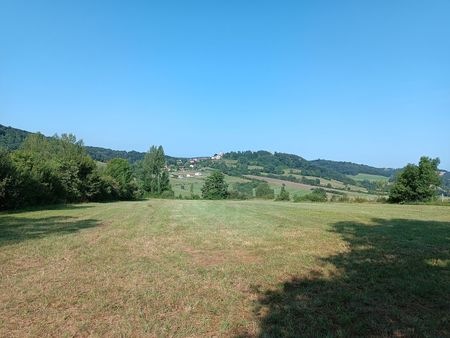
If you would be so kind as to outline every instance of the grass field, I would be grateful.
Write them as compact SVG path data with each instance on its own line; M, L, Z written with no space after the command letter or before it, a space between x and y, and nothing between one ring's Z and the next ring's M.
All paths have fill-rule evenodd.
M363 174L360 173L356 175L346 175L349 177L357 181L361 181L365 180L372 181L381 181L386 182L390 179L387 177L379 175Z
M72 205L13 213L0 213L0 337L53 336L155 336L193 337L214 336L239 337L354 336L450 336L450 207L325 203L321 204L243 201L146 200L148 201Z
M297 170L293 170L287 169L283 172L285 176L293 176L299 179L303 177L307 178L308 179L318 179L320 180L320 184L325 186L329 183L333 188L340 189L344 189L346 186L343 182L332 179L327 179L319 177L314 176L302 175L300 174L302 173ZM347 185L349 186L351 190L356 191L367 192L367 189L364 188L359 186L353 185ZM290 172L293 171L293 173Z

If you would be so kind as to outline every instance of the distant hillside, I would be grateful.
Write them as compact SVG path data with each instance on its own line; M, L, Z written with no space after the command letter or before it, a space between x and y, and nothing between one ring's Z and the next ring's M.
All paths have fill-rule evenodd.
M387 177L391 177L398 169L386 168L378 168L366 165L353 163L351 162L334 161L318 159L309 162L323 168L327 168L341 173L345 175L351 175L366 174L383 176Z
M9 150L15 150L19 148L21 144L30 133L26 131L10 127L7 127L0 124L0 147L2 147Z
M347 184L355 184L355 181L343 174L331 168L316 165L297 155L275 152L273 154L267 151L258 151L254 152L250 151L245 151L243 152L229 152L224 155L224 160L234 160L236 163L229 173L235 172L241 174L255 174L257 175L262 172L277 175L282 175L288 169L294 170L292 169L300 170L302 176L309 176L320 177L337 180ZM260 169L256 169L255 167L260 167Z
M442 188L448 192L449 194L450 192L450 172L445 171L441 178L442 182Z
M361 185L361 182L357 182L347 175L355 176L353 175L363 174L383 176L388 178L393 176L400 169L384 168L378 168L356 163L325 160L320 159L318 160L309 161L297 155L282 153L273 153L266 151L242 151L226 153L221 161L206 160L204 165L221 170L231 175L239 176L248 174L253 175L258 175L265 172L275 178L289 179L294 181L296 179L291 171L297 170L304 176L318 177L337 180L346 184L356 184ZM105 162L113 158L123 158L129 160L132 164L143 159L145 154L144 152L131 151L122 151L99 147L85 146L85 149L92 158L98 161ZM31 132L11 127L8 127L0 124L0 146L9 150L17 150L25 139ZM450 173L446 172L442 177L443 185L446 189L450 189ZM187 158L166 157L169 164L176 164L178 160L186 161ZM302 180L308 181L307 177Z
M106 162L114 158L120 158L127 159L130 163L134 163L143 159L145 155L145 152L130 151L126 151L114 150L106 148L89 146L85 146L86 150L91 157L97 161Z

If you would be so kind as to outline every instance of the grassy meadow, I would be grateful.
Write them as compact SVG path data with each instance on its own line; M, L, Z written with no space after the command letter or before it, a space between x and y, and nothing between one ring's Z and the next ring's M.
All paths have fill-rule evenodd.
M384 176L378 175L366 174L360 173L356 175L346 175L349 177L357 181L361 181L365 180L372 181L378 181L387 182L388 180L388 178Z
M111 336L190 337L211 336L240 337L351 336L450 336L450 208L442 206L324 203L290 203L254 201L155 200L144 201L70 205L0 214L0 337L55 336Z

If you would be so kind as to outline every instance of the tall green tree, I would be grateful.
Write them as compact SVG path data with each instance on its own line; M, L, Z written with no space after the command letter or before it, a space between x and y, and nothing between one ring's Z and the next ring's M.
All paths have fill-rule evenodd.
M137 186L134 180L133 173L131 166L128 160L120 158L114 158L108 162L104 174L107 176L111 177L115 182L117 186L117 193L119 198L122 199L127 200L135 198L137 194Z
M441 183L438 173L438 166L440 162L439 158L434 159L424 156L420 158L419 165L409 164L397 175L394 185L390 190L389 201L395 203L408 202L427 201L435 197L437 189Z
M169 175L166 169L166 161L164 151L162 146L157 147L153 145L146 154L142 163L142 176L143 186L144 190L152 195L160 195L165 191L170 191L171 189L169 178Z
M226 199L228 196L228 185L225 181L225 177L223 173L218 171L214 171L211 175L207 177L203 186L201 190L202 192L202 197L205 199L215 200L218 199Z
M276 198L277 201L288 201L290 200L290 196L289 192L287 192L285 188L285 184L283 183L279 194Z

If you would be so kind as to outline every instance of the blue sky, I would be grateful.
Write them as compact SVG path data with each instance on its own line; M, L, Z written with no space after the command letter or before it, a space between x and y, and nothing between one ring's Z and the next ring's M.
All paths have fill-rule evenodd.
M169 155L178 156L208 155L220 151L258 149L294 153L309 159L321 158L350 161L384 167L400 167L425 155L441 158L441 167L450 169L450 1L235 1L231 0L179 1L43 1L1 0L0 8L0 123L46 134L73 132L89 145L121 149L145 151L153 144L162 144Z

